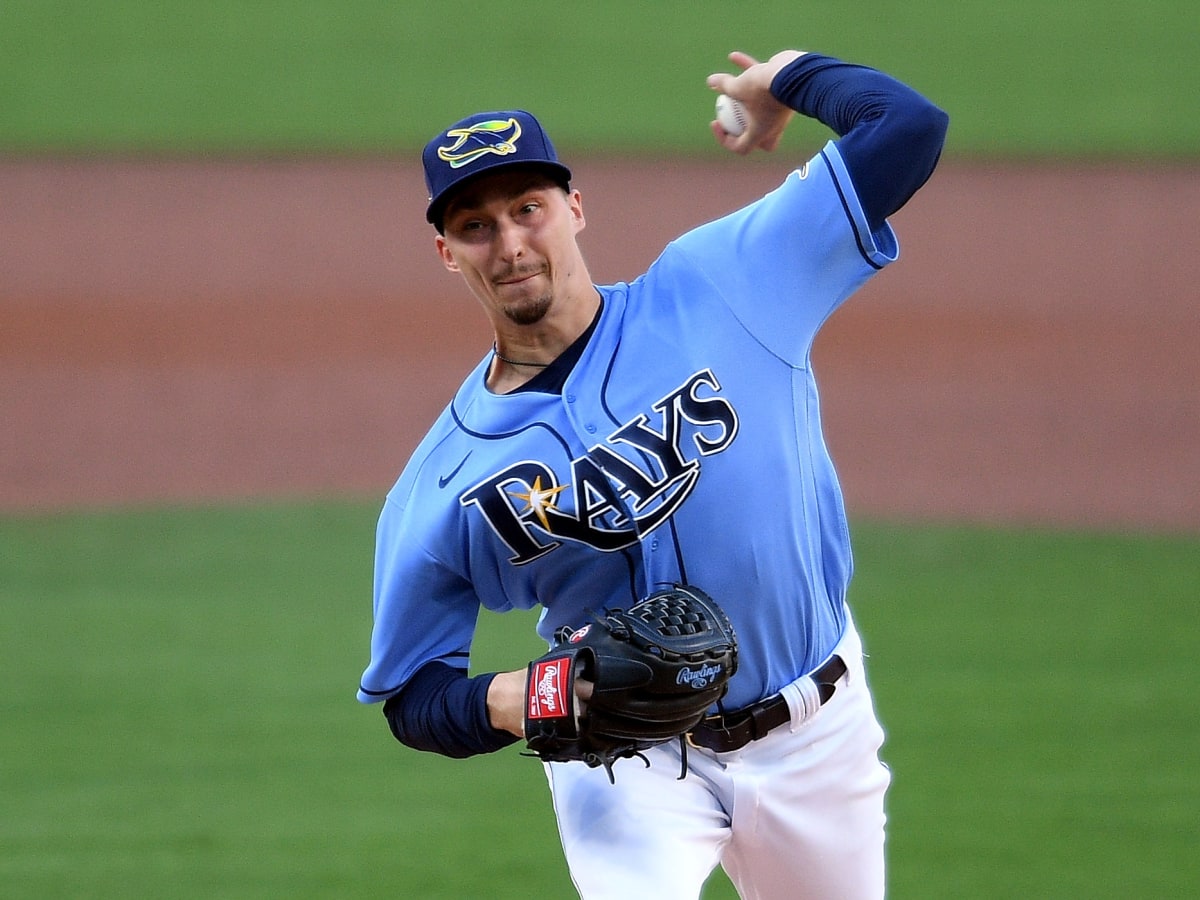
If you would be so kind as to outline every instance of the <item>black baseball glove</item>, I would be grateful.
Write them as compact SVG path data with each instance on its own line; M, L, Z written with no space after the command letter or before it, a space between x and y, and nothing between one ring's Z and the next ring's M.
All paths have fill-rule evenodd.
M627 610L612 609L577 630L560 632L555 648L529 665L526 694L525 733L528 751L546 761L582 761L593 767L604 765L611 781L614 760L637 755L653 746L679 738L686 755L682 736L699 722L709 708L723 697L737 666L737 641L729 618L709 596L695 587L679 585L650 595ZM580 677L594 684L590 699L581 706L574 687Z

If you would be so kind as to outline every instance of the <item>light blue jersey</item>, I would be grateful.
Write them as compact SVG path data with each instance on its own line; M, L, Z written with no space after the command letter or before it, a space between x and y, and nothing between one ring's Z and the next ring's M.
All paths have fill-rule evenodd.
M498 611L544 607L537 630L549 643L559 626L579 626L593 610L627 606L660 586L685 581L706 590L729 613L740 643L739 667L723 706L733 710L770 694L822 663L842 636L852 559L841 489L823 439L810 352L817 331L834 309L899 252L889 225L871 233L836 145L832 142L772 193L731 215L700 227L672 242L642 278L599 288L604 303L595 331L559 395L531 392L495 395L484 387L491 354L475 368L414 454L387 500L378 523L372 655L358 694L362 702L377 702L397 692L420 666L434 659L465 668L480 607Z

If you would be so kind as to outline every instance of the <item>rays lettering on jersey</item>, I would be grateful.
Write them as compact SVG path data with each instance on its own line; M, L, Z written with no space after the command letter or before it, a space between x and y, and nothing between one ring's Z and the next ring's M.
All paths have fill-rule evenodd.
M720 392L720 385L710 369L693 374L684 384L652 405L657 421L642 413L571 462L569 477L562 480L544 461L524 460L511 465L464 492L459 501L465 507L476 507L500 539L514 552L509 562L522 566L554 550L563 539L581 542L601 551L615 551L632 545L666 521L692 493L701 472L700 458L722 452L733 442L738 430L737 412L725 397L701 395L702 391ZM560 507L560 496L570 489L574 512ZM638 464L616 452L617 445L634 450Z

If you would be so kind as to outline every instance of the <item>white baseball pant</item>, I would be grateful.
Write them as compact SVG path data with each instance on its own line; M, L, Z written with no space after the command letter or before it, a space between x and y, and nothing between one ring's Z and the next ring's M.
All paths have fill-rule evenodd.
M581 763L546 764L560 835L573 882L584 900L655 898L659 900L696 900L708 875L720 863L744 900L778 900L882 898L884 894L884 798L891 776L877 755L883 739L865 674L861 641L852 621L836 650L848 667L829 702L819 706L813 681L806 676L784 689L793 719L739 750L723 753L688 747L688 775L680 781L680 747L676 741L648 750L649 768L635 757L615 763L615 786L602 768L589 768Z

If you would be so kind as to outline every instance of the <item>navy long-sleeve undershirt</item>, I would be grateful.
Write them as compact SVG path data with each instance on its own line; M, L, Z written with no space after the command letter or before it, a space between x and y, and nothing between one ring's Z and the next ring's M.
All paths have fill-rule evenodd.
M798 112L822 122L839 136L838 146L872 231L880 228L887 217L898 211L929 178L939 160L949 120L947 114L914 90L880 71L820 54L808 53L784 67L775 77L770 88L776 99Z
M487 692L495 673L471 677L464 671L439 661L432 661L419 669L400 692L384 703L383 711L396 739L407 746L456 758L496 751L515 742L517 736L491 727L487 711Z

